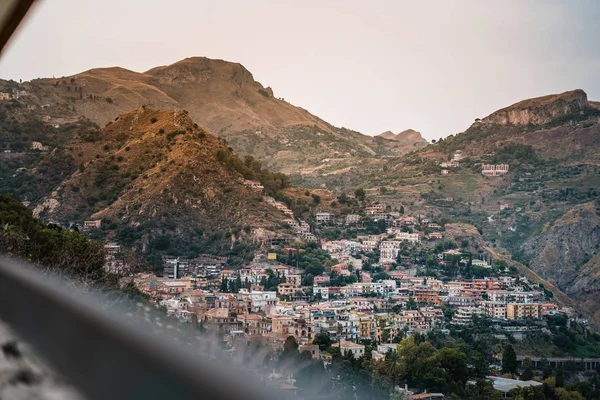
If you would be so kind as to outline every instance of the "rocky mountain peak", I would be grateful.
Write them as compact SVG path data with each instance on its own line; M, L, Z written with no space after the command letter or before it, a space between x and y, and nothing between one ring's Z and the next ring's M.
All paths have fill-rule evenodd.
M427 142L421 135L421 133L413 129L407 129L396 134L389 130L378 135L376 137L384 138L384 139L396 141L401 142L401 141L422 142Z

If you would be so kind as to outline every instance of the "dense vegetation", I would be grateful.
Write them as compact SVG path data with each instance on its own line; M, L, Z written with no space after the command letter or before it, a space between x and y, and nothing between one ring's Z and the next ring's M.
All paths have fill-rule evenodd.
M67 230L52 224L46 225L33 217L31 211L19 202L6 195L0 195L0 251L4 254L9 254L78 279L83 279L87 282L114 282L114 277L108 275L103 268L104 262L104 252L101 244L90 240L73 230Z

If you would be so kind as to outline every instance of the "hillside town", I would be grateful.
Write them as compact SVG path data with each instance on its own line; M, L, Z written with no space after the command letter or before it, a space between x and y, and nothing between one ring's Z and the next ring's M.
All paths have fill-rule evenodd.
M232 350L244 343L257 341L272 349L282 350L287 340L293 336L300 352L309 351L313 359L327 365L331 363L332 353L317 346L325 338L338 346L341 352L359 358L368 350L373 360L384 360L403 338L434 333L445 335L484 323L493 329L494 337L502 342L526 340L530 335L548 332L544 320L559 315L575 319L572 308L558 306L544 287L522 276L504 260L495 260L486 250L470 251L472 243L455 243L448 238L443 223L417 215L411 216L380 203L366 205L361 213L342 216L318 210L306 221L297 218L284 204L265 196L265 200L286 214L285 221L297 236L297 241L274 244L257 252L253 260L241 268L231 268L226 257L203 255L193 258L163 256L160 273L139 273L123 279L132 283L170 316L180 322L199 325L201 330L218 333ZM327 227L359 227L374 226L380 231L333 240L317 237ZM107 256L106 266L111 272L127 273L127 266L120 257L121 249L117 243L105 244ZM496 386L516 387L505 376ZM407 389L408 398L416 399L437 397L417 397L422 394ZM95 229L101 221L86 221L84 229ZM262 190L257 184L251 183L256 191Z

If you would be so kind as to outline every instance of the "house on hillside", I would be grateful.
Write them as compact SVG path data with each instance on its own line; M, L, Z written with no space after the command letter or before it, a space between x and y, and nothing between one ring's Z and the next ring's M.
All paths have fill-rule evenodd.
M384 204L378 203L380 204L376 204L368 206L365 209L366 214L370 216L374 216L373 215L385 213L386 209L386 205Z
M482 164L482 174L485 176L499 176L507 174L509 169L509 165L507 164Z
M33 141L31 145L31 150L46 151L50 150L49 149L49 146L43 146L43 144L41 142L37 141Z
M245 180L243 181L244 185L248 187L252 190L259 193L263 191L264 190L264 186L259 181Z
M359 222L360 220L360 215L354 214L350 214L346 216L346 224L350 224Z
M364 355L365 347L364 345L359 344L348 341L340 342L340 346L342 354L345 354L346 352L350 352L355 357L353 358L358 358Z
M317 212L315 215L316 222L319 223L325 223L332 222L333 220L333 214L328 212Z
M101 220L91 220L87 221L84 221L84 225L83 228L85 232L87 230L100 229L101 225Z

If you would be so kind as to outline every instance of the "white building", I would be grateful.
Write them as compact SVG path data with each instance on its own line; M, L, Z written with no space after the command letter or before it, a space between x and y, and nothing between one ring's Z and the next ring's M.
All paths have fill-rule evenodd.
M482 315L483 311L476 307L459 307L456 312L451 322L458 325L466 325L471 323L474 315Z
M365 211L367 215L372 216L372 215L385 213L386 209L386 205L384 204L373 204L375 205L370 205L365 208Z
M316 222L319 223L325 223L332 222L333 220L333 214L328 212L317 212L315 215Z
M509 165L507 164L482 164L482 174L486 176L498 176L507 174L509 169Z
M398 232L397 231L395 239L403 241L408 241L412 243L417 243L420 241L419 237L420 236L416 233Z
M379 262L382 263L396 262L401 243L400 241L382 241L379 248L380 252L380 257Z
M360 220L360 215L354 214L350 214L346 216L346 224L350 224L359 222Z
M364 355L365 347L364 345L354 343L349 341L345 341L340 343L340 346L342 354L349 352L353 354L354 358L358 358Z
M255 291L249 292L241 288L240 293L247 296L250 302L250 312L253 313L263 312L268 314L275 309L279 301L276 291Z

